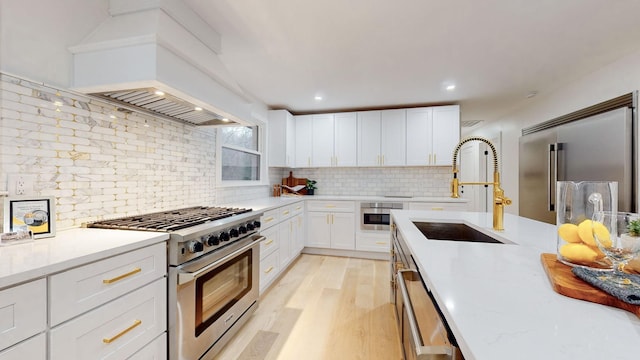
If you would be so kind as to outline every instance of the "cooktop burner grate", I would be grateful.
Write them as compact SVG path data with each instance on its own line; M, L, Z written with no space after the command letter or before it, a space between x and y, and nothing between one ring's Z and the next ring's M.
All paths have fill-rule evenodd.
M221 207L192 207L181 209L133 216L113 219L98 221L87 224L88 227L115 229L138 230L142 230L164 232L170 232L179 230L244 213L251 212L253 209Z

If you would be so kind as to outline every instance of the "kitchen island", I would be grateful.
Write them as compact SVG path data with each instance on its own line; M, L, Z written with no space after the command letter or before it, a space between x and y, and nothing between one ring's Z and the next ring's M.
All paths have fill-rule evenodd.
M556 226L508 214L504 216L504 231L499 232L492 230L492 213L425 211L393 211L391 217L410 249L425 283L432 292L466 359L489 360L514 359L638 359L640 355L640 319L630 312L563 296L554 292L539 259L541 253L556 253ZM508 244L498 244L429 240L413 225L412 221L433 221L465 223Z

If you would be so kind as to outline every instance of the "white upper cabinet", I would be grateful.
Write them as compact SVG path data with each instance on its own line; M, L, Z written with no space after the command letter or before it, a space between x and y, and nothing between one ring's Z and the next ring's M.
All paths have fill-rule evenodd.
M406 148L404 145L406 142L406 109L396 109L394 110L385 110L381 111L381 161L383 166L401 166L406 164Z
M406 143L407 165L431 165L433 156L432 149L432 116L433 112L432 108L416 108L407 110L407 138Z
M381 164L380 152L381 132L381 112L378 111L357 112L357 119L358 137L357 141L358 145L357 158L357 166L380 166Z
M268 148L269 166L274 167L293 167L295 163L295 122L293 117L287 110L270 110L268 116Z
M399 109L395 110L371 111L358 112L358 166L400 166L405 165L406 159L406 150L404 145L406 140L406 122L404 109Z
M452 153L460 138L459 106L454 105L450 106L445 106L422 108L407 109L407 127L406 131L407 137L406 142L407 164L411 166L420 165L447 166L452 164Z
M312 157L311 166L318 167L329 167L333 165L334 153L334 118L333 114L312 115Z
M334 157L333 166L352 167L357 165L357 116L355 112L351 112L347 113L339 113L334 115L334 127L335 131L334 144Z
M294 163L296 168L311 167L312 153L312 115L303 115L301 116L295 116L295 159Z
M433 108L433 145L432 150L434 158L433 165L443 166L448 165L452 165L452 158L454 149L460 140L460 110L458 105L442 106Z

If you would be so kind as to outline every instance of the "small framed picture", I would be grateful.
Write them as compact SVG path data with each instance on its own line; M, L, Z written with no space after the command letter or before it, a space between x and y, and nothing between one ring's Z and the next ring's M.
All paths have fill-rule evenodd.
M55 236L55 201L54 197L26 196L10 197L4 199L4 232L14 232L27 230L31 231L35 239Z

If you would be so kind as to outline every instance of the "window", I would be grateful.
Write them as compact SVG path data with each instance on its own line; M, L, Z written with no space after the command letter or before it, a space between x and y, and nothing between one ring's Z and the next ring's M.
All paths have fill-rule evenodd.
M221 180L227 182L258 182L261 180L262 160L260 134L258 126L234 126L219 128L219 137L221 156L218 157L221 164L220 168Z

